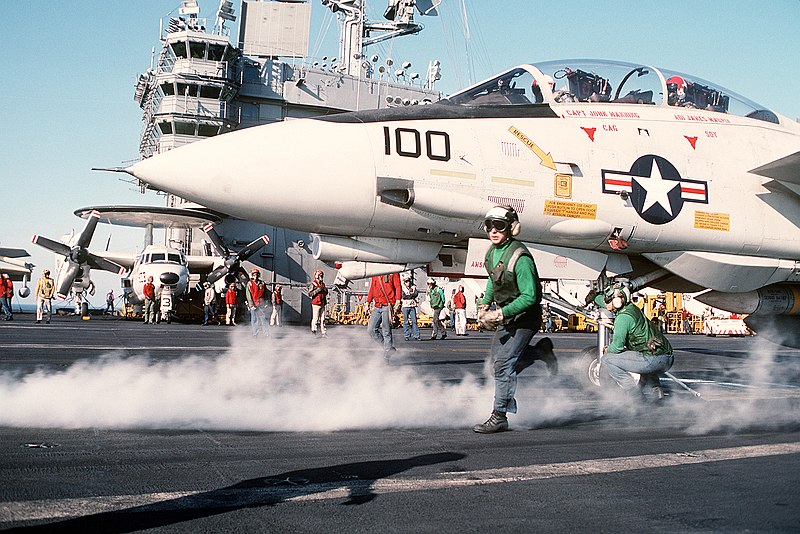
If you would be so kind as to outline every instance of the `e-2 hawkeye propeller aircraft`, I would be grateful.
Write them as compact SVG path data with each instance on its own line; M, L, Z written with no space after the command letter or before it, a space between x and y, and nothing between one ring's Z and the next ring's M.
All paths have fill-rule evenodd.
M268 242L267 236L260 237L238 252L231 252L214 229L212 224L219 221L219 217L205 211L183 208L132 206L99 206L76 210L75 215L87 219L87 225L63 260L63 264L75 266L68 269L59 269L56 284L62 298L75 283L68 280L62 272L78 272L83 274L78 278L83 284L90 283L90 267L113 265L121 276L127 272L123 285L130 290L126 294L127 302L134 305L144 303L144 284L152 277L155 288L156 297L160 303L160 320L169 322L175 310L175 299L183 297L189 287L190 274L206 275L206 281L212 284L231 275L239 279L250 279L240 264L256 252ZM98 221L124 226L141 227L145 229L145 246L139 254L104 252L91 253L88 249L94 229ZM152 228L181 228L185 229L203 226L217 254L213 256L186 255L179 249L168 246L153 245ZM51 247L53 242L39 236L34 236L34 242L57 253L67 249Z
M121 275L125 274L125 268L119 264L90 252L88 248L94 234L100 215L97 211L92 211L87 214L87 220L80 234L70 236L63 242L50 239L43 236L34 234L31 242L63 257L57 265L55 280L56 294L57 298L64 299L72 292L78 300L84 292L94 292L94 286L91 281L90 272L92 268L105 270Z
M30 289L28 286L33 270L34 264L18 259L30 256L27 251L23 249L4 247L0 247L0 274L7 274L12 281L17 282L22 281L23 285L18 291L19 297L26 298L30 293Z
M570 60L521 65L457 93L440 103L341 114L248 128L168 151L123 169L141 181L219 211L242 218L314 233L315 258L343 263L340 274L350 278L401 270L414 264L430 264L434 272L485 276L481 260L488 244L481 226L487 208L498 203L513 206L521 216L522 240L530 245L542 278L597 280L600 285L622 276L656 288L688 292L712 289L698 299L733 312L749 312L748 323L775 341L800 347L800 125L750 100L700 78L650 66L604 61Z

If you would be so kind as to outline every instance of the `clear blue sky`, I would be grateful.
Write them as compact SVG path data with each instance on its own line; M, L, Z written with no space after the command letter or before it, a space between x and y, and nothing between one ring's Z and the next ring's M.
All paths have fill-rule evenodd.
M90 205L123 204L163 205L163 198L151 193L143 196L116 174L90 172L92 166L121 166L137 159L142 112L132 98L137 75L149 67L152 47L159 49L159 19L180 5L179 0L82 0L78 2L23 1L3 3L7 47L4 56L2 104L3 127L0 131L0 180L3 192L0 245L27 248L37 266L34 277L54 262L52 255L29 242L33 232L56 239L73 228L78 232L84 223L72 214L75 209ZM516 64L563 58L601 58L648 64L693 74L732 90L790 118L800 118L800 0L706 0L686 3L623 1L536 2L529 0L467 0L470 39L466 41L459 1L443 0L442 17L417 19L427 26L422 34L380 46L379 56L411 61L423 77L428 59L440 59L443 64L440 89L448 93ZM336 26L318 0L312 0L311 46L317 56L337 55ZM143 240L140 231L100 225L91 248L102 251L110 234L112 250L135 252ZM91 301L98 306L109 288L119 293L118 277L96 276L98 295ZM376 20L387 5L383 0L370 0L369 15ZM218 0L199 0L204 16L212 17ZM319 29L327 27L317 47Z

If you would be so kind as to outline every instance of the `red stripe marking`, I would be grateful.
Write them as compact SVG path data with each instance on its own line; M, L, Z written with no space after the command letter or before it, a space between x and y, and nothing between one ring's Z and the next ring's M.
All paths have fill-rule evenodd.
M631 181L629 178L627 181L609 178L606 178L606 185L607 185L631 186Z
M688 193L692 194L705 195L707 189L703 188L695 188L684 186L682 186L681 189L682 193Z

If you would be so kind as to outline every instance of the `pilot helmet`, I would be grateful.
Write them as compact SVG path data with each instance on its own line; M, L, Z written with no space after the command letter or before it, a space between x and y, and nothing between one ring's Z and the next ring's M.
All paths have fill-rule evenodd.
M668 105L677 105L685 99L686 92L685 94L686 82L682 77L675 75L666 80L668 93Z
M484 224L484 228L487 233L493 228L501 232L510 231L513 236L519 235L520 227L519 217L516 211L511 206L495 206L486 213Z

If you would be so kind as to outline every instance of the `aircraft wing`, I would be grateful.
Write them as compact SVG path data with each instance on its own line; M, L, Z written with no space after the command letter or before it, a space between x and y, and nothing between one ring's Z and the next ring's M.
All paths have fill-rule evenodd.
M17 258L26 257L30 257L29 253L25 250L16 248L0 247L0 257Z
M748 172L783 182L786 184L793 184L800 187L800 151L794 153L751 170Z

